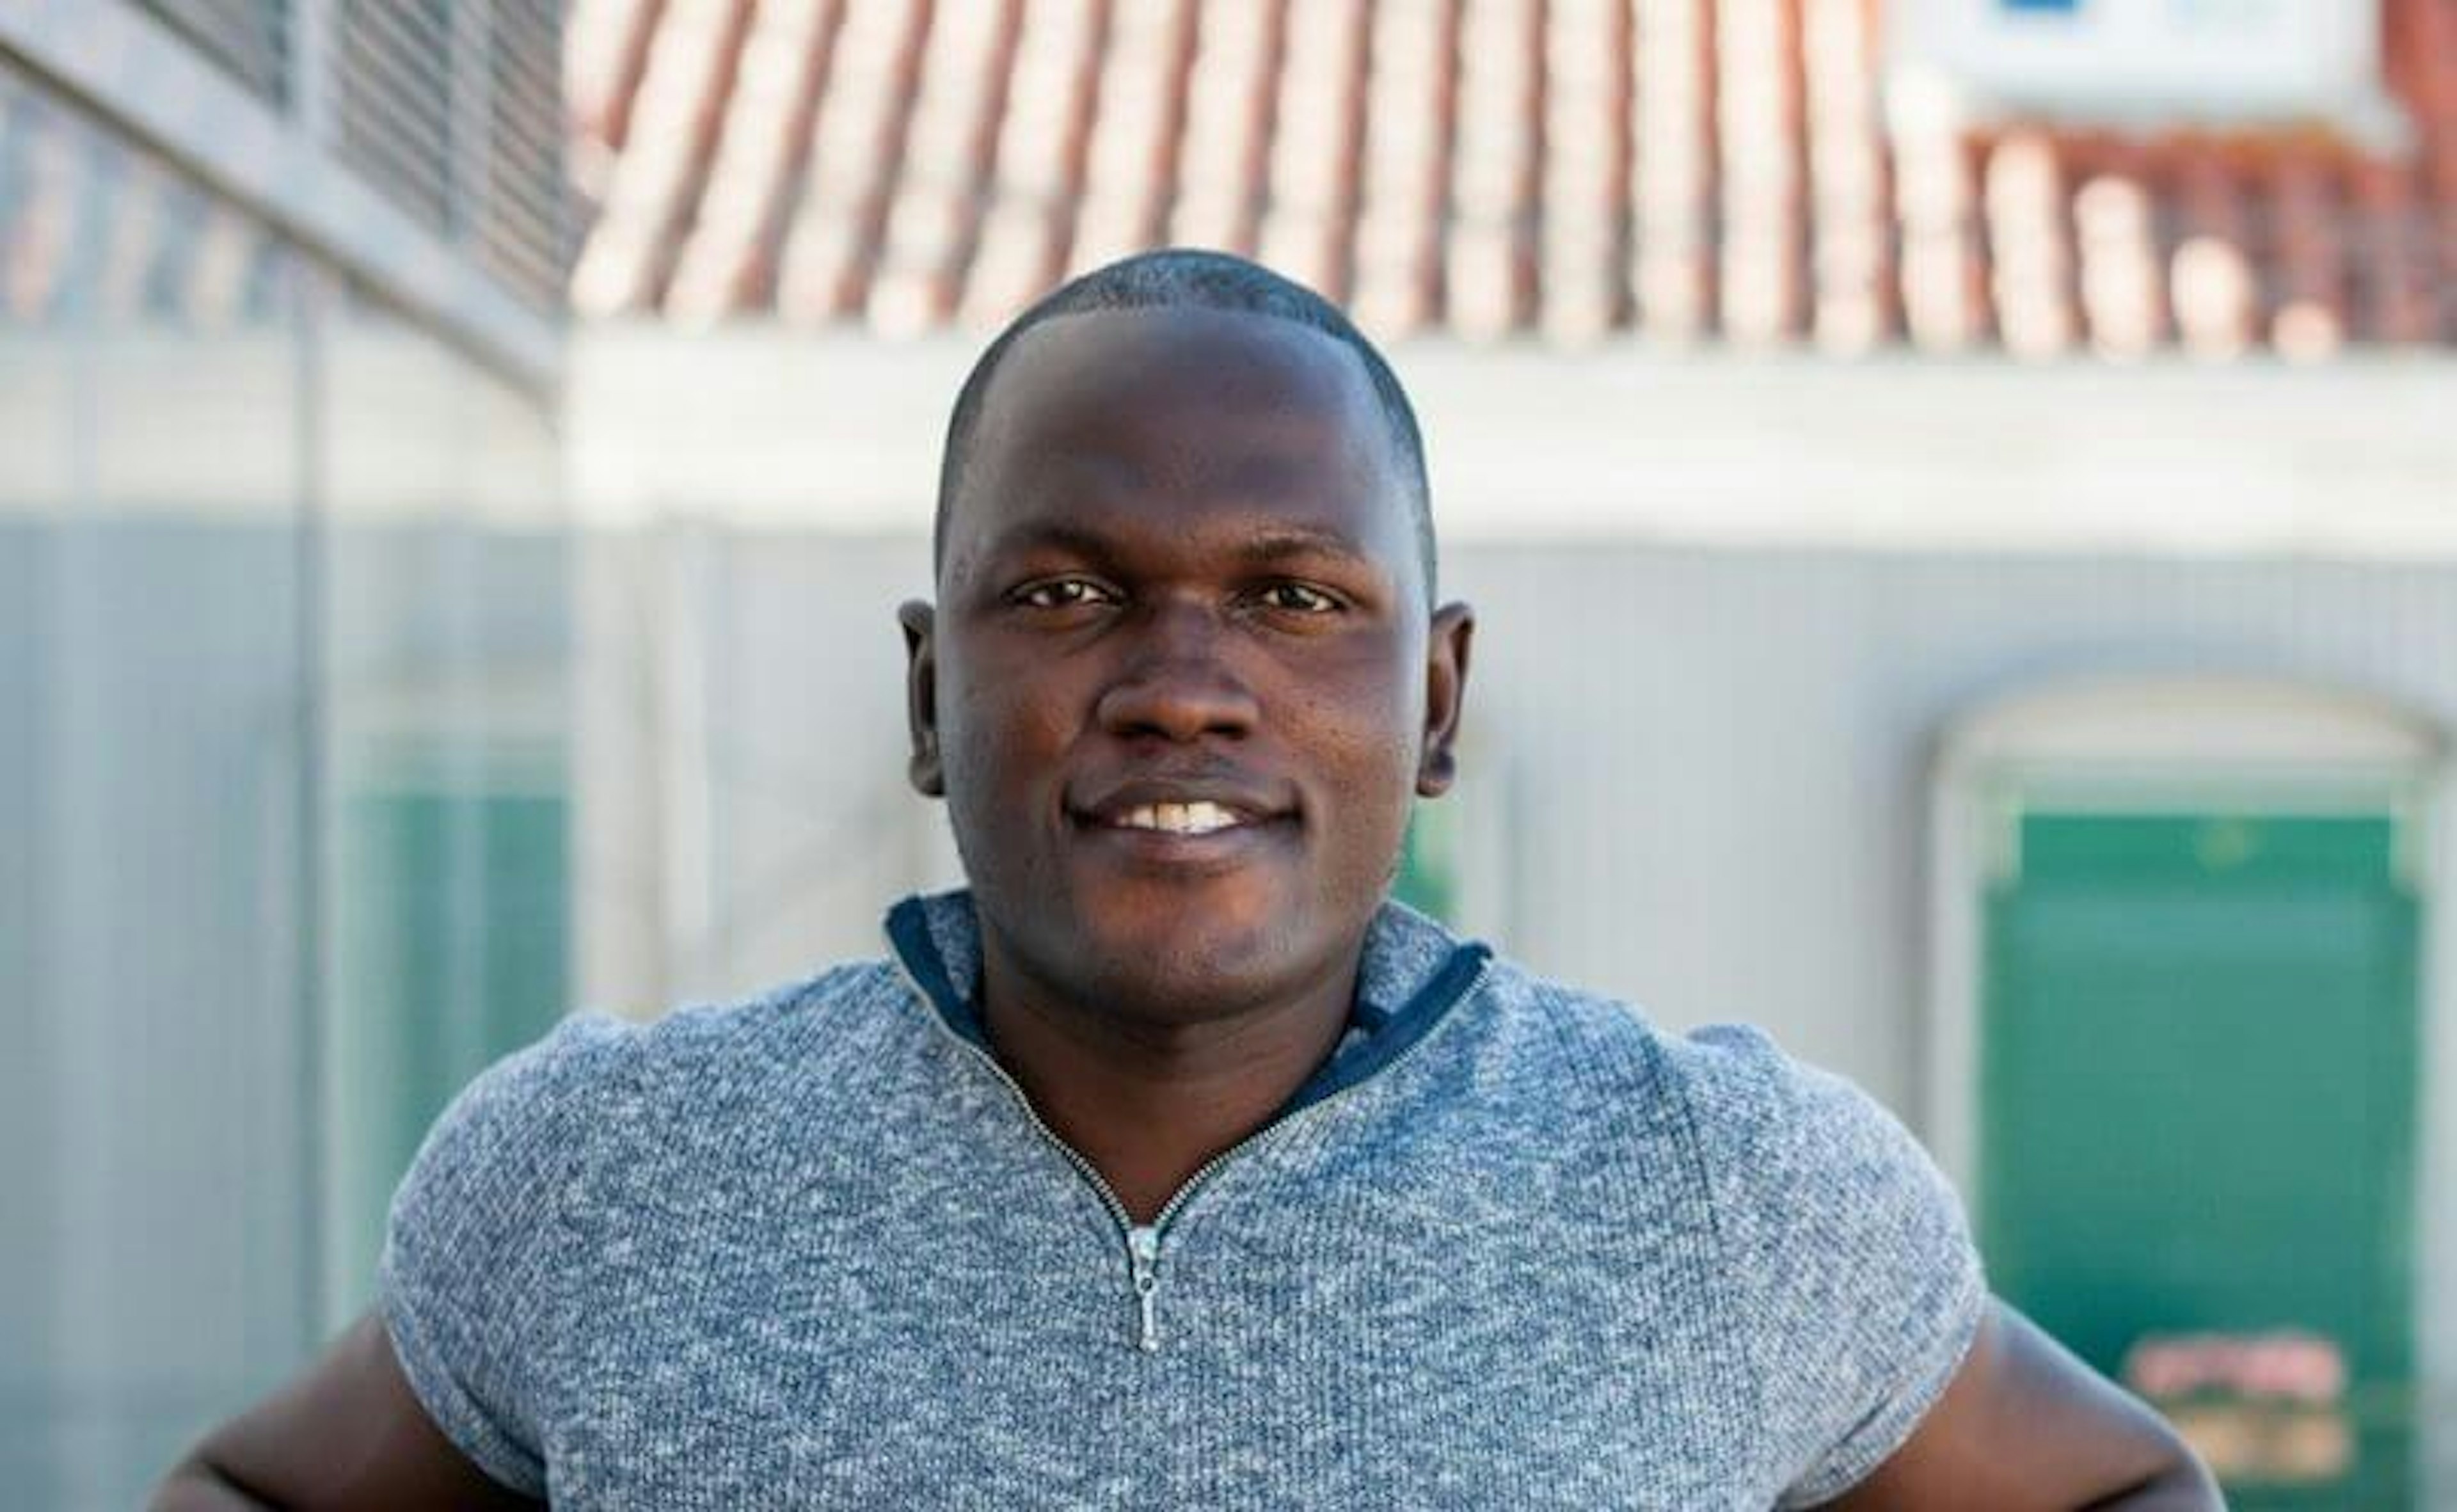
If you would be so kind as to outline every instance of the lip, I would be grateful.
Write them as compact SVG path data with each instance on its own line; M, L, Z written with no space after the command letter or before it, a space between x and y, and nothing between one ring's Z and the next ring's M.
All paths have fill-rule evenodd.
M1261 860L1285 842L1292 827L1285 818L1240 823L1199 835L1118 827L1095 821L1080 821L1074 831L1087 850L1125 871L1162 874L1174 878L1215 875L1239 870Z
M1065 805L1074 835L1103 854L1133 870L1161 871L1179 876L1230 871L1289 841L1296 826L1297 812L1291 803L1256 783L1213 776L1182 779L1143 776L1098 788L1087 799ZM1237 816L1237 822L1203 834L1125 827L1119 819L1134 809L1149 804L1212 803Z

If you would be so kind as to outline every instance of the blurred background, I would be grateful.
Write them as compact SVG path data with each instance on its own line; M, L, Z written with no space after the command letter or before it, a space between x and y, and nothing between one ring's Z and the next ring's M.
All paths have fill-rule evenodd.
M125 1508L196 1434L281 1378L368 1299L386 1200L430 1118L471 1074L579 1005L645 1016L873 953L886 902L957 876L938 811L905 790L897 599L922 592L939 427L985 335L1062 275L1163 242L1244 251L1341 300L1388 348L1425 419L1448 584L1482 615L1460 791L1418 815L1403 891L1547 971L1628 996L1666 1026L1747 1018L1893 1107L1965 1192L1996 1289L2183 1424L2246 1508L2457 1508L2457 0L0 0L0 1480L26 1507Z

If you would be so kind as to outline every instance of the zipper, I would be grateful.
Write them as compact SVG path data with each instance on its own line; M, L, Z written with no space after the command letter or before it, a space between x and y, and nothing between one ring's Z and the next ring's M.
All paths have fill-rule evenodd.
M1145 1353L1157 1353L1159 1346L1156 1295L1158 1285L1157 1270L1159 1238L1158 1225L1129 1227L1128 1237L1132 1285L1139 1310L1138 1348Z
M1301 1118L1335 1105L1358 1089L1383 1079L1407 1065L1444 1026L1435 1023L1373 1075L1270 1121L1205 1162L1180 1185L1148 1225L1139 1225L1097 1168L1048 1127L1015 1078L983 1046L957 1033L918 981L892 939L888 955L929 1021L939 1032L969 1053L1005 1087L1032 1128L1049 1147L1059 1153L1101 1200L1124 1240L1127 1254L1129 1286L1137 1310L1134 1347L1139 1353L1155 1354L1161 1349L1157 1311L1162 1240L1175 1217L1221 1168ZM1443 1012L1445 1024L1451 1011L1479 991L1490 970L1492 957L1487 953Z

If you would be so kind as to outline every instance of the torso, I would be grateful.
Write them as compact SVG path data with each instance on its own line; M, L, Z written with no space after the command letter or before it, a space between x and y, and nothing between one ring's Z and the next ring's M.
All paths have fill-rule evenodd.
M1711 1289L1712 1236L1674 1161L1651 1174L1599 1156L1628 1129L1576 1133L1505 1122L1421 1085L1365 1085L1230 1155L1161 1231L1153 1350L1144 1351L1125 1233L1102 1197L965 1046L923 1035L905 1046L912 1072L852 1090L839 1079L796 1080L805 1094L702 1123L655 1157L603 1162L574 1204L566 1358L546 1446L557 1506L649 1508L925 1505L1765 1506L1770 1490L1749 1485L1747 1365L1727 1356ZM1410 1118L1405 1139L1370 1137L1383 1115Z

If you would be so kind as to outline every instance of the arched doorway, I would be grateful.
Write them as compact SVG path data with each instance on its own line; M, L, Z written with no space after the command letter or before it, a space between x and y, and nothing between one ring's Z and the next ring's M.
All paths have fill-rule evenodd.
M1963 1184L1993 1286L2098 1367L2158 1402L2210 1458L2242 1508L2421 1505L2425 1388L2438 1334L2426 1259L2448 1205L2430 1164L2431 1005L2432 853L2445 847L2445 745L2427 725L2368 699L2269 681L2138 678L2066 685L1995 704L1951 732L1937 780L1935 1003L1930 1084L1939 1155Z

